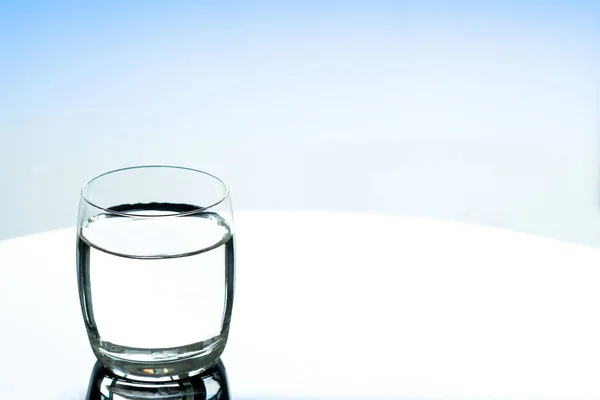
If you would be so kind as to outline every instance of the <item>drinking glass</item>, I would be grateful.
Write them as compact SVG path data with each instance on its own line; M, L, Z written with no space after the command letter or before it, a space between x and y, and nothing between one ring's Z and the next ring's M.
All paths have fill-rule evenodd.
M150 381L178 380L196 375L213 366L223 352L228 336L234 293L234 232L233 215L228 187L218 178L205 172L188 168L168 166L139 166L111 171L89 181L82 189L79 209L77 239L77 269L80 304L91 347L98 360L116 375L135 380Z

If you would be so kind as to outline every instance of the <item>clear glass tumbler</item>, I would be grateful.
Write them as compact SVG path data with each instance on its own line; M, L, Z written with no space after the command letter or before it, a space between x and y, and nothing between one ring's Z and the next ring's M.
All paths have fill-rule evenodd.
M80 303L91 347L100 362L117 375L136 380L151 381L177 380L196 375L210 368L219 359L227 340L233 303L235 262L233 215L228 188L219 178L204 172L186 168L166 166L141 166L111 171L89 181L82 189L79 209L77 239L77 268Z

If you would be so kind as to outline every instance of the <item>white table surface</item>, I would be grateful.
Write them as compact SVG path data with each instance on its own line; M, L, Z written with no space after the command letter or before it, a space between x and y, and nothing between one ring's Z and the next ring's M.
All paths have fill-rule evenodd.
M228 372L233 398L318 398L525 399L600 399L600 250L544 238L480 226L415 218L368 214L300 212L238 212L236 218L238 260L235 303L230 338L223 358ZM62 229L0 242L0 399L42 398L28 394L33 376L37 388L49 387L45 399L83 399L95 359L88 344L80 312L75 273L75 229Z

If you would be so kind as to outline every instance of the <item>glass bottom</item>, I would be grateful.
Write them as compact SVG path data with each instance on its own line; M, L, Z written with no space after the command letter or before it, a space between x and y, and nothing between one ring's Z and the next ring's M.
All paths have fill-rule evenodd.
M173 381L195 376L209 369L217 362L225 347L226 341L226 333L208 340L180 347L147 349L122 346L100 340L91 342L96 357L103 365L116 375L127 379L150 382Z
M92 371L86 399L91 400L114 399L145 400L174 400L178 399L195 400L230 400L229 389L225 366L218 359L214 366L194 377L177 381L159 382L139 382L116 376L97 361Z

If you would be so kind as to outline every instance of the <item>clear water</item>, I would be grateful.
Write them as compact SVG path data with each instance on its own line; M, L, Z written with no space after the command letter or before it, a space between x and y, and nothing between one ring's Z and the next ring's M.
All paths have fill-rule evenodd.
M78 236L78 269L81 301L87 329L93 349L100 360L116 372L135 378L157 378L176 375L190 376L190 372L199 372L211 366L218 358L224 348L227 337L233 297L234 261L233 234L225 220L213 212L194 216L147 218L96 216L83 225ZM144 208L143 214L159 215L173 212L174 204L169 211L160 211Z

